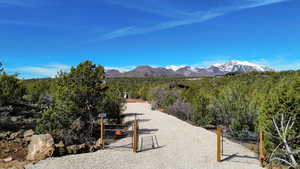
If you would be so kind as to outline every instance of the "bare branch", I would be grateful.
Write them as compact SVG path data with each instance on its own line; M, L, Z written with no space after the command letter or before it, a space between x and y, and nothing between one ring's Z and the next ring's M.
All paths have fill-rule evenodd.
M292 167L294 167L291 163L286 160L276 157L275 157L271 159L270 162L273 161L278 161L283 162L287 164Z
M280 138L282 138L282 136L278 127L276 121L274 117L272 117L273 123Z
M287 124L286 125L284 132L287 133L289 131L287 130L291 128L289 126L291 119L291 117L290 117Z
M273 156L278 149L282 144L281 142L278 146L277 144L277 146L272 152L270 156L270 158L271 160Z

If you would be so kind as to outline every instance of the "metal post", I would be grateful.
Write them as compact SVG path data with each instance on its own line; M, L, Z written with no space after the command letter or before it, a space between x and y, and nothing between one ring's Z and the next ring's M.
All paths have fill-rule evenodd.
M221 162L221 134L222 132L221 127L217 127L217 161L220 162Z
M262 167L264 167L264 162L265 158L264 153L264 133L262 129L260 129L259 136L259 160L261 164Z

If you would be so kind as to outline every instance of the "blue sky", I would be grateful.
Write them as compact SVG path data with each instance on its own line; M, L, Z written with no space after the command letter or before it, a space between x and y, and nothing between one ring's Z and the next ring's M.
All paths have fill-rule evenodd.
M211 64L225 62L231 60L241 60L269 66L277 70L300 69L300 0L294 0L163 0L90 0L84 1L70 0L0 0L0 60L4 65L5 70L10 73L18 72L20 78L53 77L59 69L66 70L85 60L91 60L108 68L117 68L123 70L130 69L138 65L151 65L156 66L179 65L207 66Z

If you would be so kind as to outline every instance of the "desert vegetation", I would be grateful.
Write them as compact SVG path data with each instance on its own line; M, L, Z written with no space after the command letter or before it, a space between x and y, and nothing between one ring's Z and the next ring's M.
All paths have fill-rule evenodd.
M120 114L123 108L125 101L122 93L112 86L107 85L103 66L98 66L89 61L81 62L77 67L72 67L69 73L63 72L59 72L55 78L49 79L38 79L24 80L18 79L17 73L9 76L1 66L0 83L0 135L1 147L6 147L7 150L1 151L0 158L2 159L12 155L12 159L17 159L24 160L26 155L26 148L29 143L29 139L25 135L30 129L29 133L42 134L50 133L54 140L54 143L60 146L59 152L55 150L54 155L62 155L72 153L96 151L95 143L99 137L98 113L106 113L108 117L108 123L120 123ZM20 145L18 150L15 150L11 145ZM23 152L22 154L17 152Z
M10 75L0 66L0 114L1 140L9 142L15 139L10 136L16 132L32 129L38 134L50 133L54 138L55 143L62 143L66 146L85 144L94 145L99 137L97 118L98 113L108 113L108 123L120 123L120 115L125 102L123 95L126 91L130 98L148 100L151 104L152 109L158 109L198 126L223 126L227 134L236 138L248 138L258 133L259 128L266 132L266 150L268 162L279 163L289 162L295 167L295 162L300 160L299 152L300 144L299 136L300 132L300 71L268 72L256 72L219 77L207 77L198 79L184 78L106 78L104 68L89 61L85 61L72 68L69 73L59 71L55 78L49 79L38 79L24 80L18 79L17 74ZM282 144L283 138L273 121L279 121L283 113L293 125L287 124L287 120L279 126L289 126L284 136L285 143ZM286 151L287 145L290 151ZM291 152L293 157L291 162Z
M283 72L255 72L237 75L220 77L209 77L195 80L178 78L167 78L163 79L157 78L127 78L110 80L109 82L119 87L121 91L127 91L131 97L145 99L151 102L153 109L160 109L167 113L198 126L215 126L219 125L223 126L227 134L234 138L241 139L255 137L260 129L265 130L267 161L275 163L282 163L283 161L271 159L272 152L280 143L279 135L273 122L273 118L279 120L283 113L296 123L289 129L289 133L286 139L294 153L294 157L296 161L300 160L299 152L300 144L299 136L300 132L300 104L300 71L285 71ZM289 154L283 154L281 159L289 159ZM285 152L285 147L281 145L276 149L281 149L281 152Z

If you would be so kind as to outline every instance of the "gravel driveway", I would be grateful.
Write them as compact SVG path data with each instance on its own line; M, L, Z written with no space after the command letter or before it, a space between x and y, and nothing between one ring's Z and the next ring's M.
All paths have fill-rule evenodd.
M256 169L261 168L255 154L238 144L225 140L224 145L225 149L224 154L228 155L232 155L236 154L236 156L224 161L220 163L216 162L216 136L215 134L200 127L193 126L174 117L158 111L152 111L149 104L145 103L128 103L125 113L141 113L136 117L140 120L139 124L141 131L140 139L143 138L143 147L140 146L141 152L137 153L133 153L130 148L131 138L125 138L113 144L108 148L92 153L73 155L57 158L51 158L41 161L34 165L28 165L25 169L31 169L35 168L44 169L110 169ZM152 150L152 136L156 136L159 146ZM134 116L128 116L128 118L134 118ZM224 159L229 156L223 156Z

